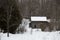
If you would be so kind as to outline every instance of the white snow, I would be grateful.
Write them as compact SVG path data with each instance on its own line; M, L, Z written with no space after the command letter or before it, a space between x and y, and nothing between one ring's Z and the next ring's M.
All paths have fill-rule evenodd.
M32 29L33 30L31 35L30 31L31 32L31 28L29 28L28 31L23 34L10 34L10 37L7 37L7 33L2 34L4 33L0 33L1 40L60 40L60 34L59 33L60 31L50 32L42 32L39 28L39 31L36 30L38 29Z
M22 22L16 30L16 32L17 34L19 29L20 30L20 28L24 28L22 29L27 30L29 29L29 25L30 21L29 19L24 18L23 17ZM20 33L20 31L18 32Z
M51 22L51 20L49 19L47 19L47 22Z
M47 21L47 17L41 16L31 16L31 21Z
M9 37L7 37L7 33L0 33L0 40L60 40L60 31L50 32L42 32L41 29L35 29L29 28L29 26L28 27L26 26L25 26L27 30L28 31L22 34L11 34L10 32ZM26 23L28 26L29 24L30 23ZM32 30L32 31L31 32L31 30Z

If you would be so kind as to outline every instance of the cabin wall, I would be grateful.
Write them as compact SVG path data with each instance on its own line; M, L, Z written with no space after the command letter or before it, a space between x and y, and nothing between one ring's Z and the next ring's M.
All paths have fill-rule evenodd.
M34 21L35 22L31 22L31 27L34 28L39 28L43 31L46 31L46 28L48 28L47 32L48 31L52 31L53 29L50 23L46 22L42 21L44 22L38 22L40 21L36 22Z

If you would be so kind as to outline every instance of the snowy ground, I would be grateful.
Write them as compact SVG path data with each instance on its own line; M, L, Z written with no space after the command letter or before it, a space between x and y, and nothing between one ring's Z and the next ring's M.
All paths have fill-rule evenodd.
M10 34L10 37L7 37L7 34L5 33L6 34L0 33L0 40L60 40L60 36L59 31L53 32L48 32L36 31L36 29L34 29L32 33L32 35L30 31L27 32L23 34Z

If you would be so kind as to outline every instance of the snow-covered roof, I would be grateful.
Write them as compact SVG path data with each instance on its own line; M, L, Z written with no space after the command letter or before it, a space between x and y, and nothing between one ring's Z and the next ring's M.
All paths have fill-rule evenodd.
M47 17L43 16L31 16L31 21L47 21Z

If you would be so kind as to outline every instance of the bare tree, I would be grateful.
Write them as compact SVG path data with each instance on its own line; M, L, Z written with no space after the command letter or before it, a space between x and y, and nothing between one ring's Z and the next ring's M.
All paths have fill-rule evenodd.
M19 12L19 10L17 4L15 0L6 0L4 1L0 0L4 3L0 5L2 5L0 8L0 16L1 14L0 19L0 25L1 27L0 28L4 30L4 32L7 32L7 36L9 37L9 31L11 33L15 33L15 31L18 26L21 22L21 16Z

